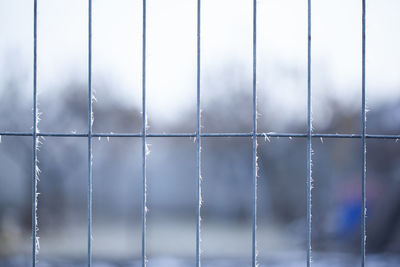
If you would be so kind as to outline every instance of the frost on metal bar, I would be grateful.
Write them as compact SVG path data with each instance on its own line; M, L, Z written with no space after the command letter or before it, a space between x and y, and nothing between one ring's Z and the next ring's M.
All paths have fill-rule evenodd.
M142 142L142 253L141 257L142 263L142 267L144 267L147 265L146 244L146 222L148 210L147 205L147 189L146 166L146 159L149 152L149 148L146 141L148 127L146 105L146 0L143 0L142 5L143 5L142 30L143 37L142 40L142 136L141 134Z
M257 46L257 0L254 0L253 3L253 82L253 90L252 101L253 99L252 108L252 120L253 124L252 135L252 188L253 192L252 197L252 266L255 267L258 265L257 260L257 253L258 255L256 233L257 229L257 173L258 169L257 156L257 70L256 66Z
M362 117L362 137L361 135L362 141L362 207L361 230L361 266L365 267L365 258L366 250L365 252L366 242L366 208L367 210L366 203L366 105L365 92L366 94L365 87L365 56L366 34L366 0L362 0L362 109L361 113Z
M196 115L196 146L196 188L197 206L196 211L197 215L196 222L196 267L201 267L201 216L202 196L201 185L202 180L201 173L201 137L200 133L201 127L201 105L200 82L200 69L201 65L200 63L201 35L201 0L197 0L197 92Z
M313 189L312 181L312 156L313 152L312 147L312 105L311 70L311 0L308 0L308 19L307 26L308 24L307 43L307 219L306 234L307 232L306 240L307 246L306 250L307 254L307 266L310 267L311 266L312 258L311 251L312 253L312 246L311 242L312 234L312 187Z
M258 137L263 137L266 141L270 141L270 138L286 138L290 139L297 138L308 138L308 133L295 133L273 132L264 133L259 131L256 135ZM352 134L324 133L323 134L317 133L312 133L311 138L336 139L362 139L362 134ZM185 138L195 138L197 133L147 133L145 137L156 138L168 137ZM252 137L253 133L237 133L231 132L209 133L201 132L200 137ZM90 136L99 138L104 137L108 138L115 137L129 138L133 137L137 138L142 137L142 133L111 133L92 133L92 135ZM45 137L88 137L88 133L69 133L47 132L39 132L36 136ZM389 135L365 134L365 139L378 139L395 140L397 143L400 139L400 135ZM0 136L33 136L33 132L0 132Z
M88 0L88 137L88 199L88 249L87 254L88 267L92 266L92 198L93 180L92 167L93 163L92 144L92 130L94 119L93 110L92 105L94 101L92 90L92 0Z
M38 225L38 217L37 213L38 203L38 195L39 195L37 187L39 179L39 175L40 171L38 164L38 160L37 155L39 148L40 143L39 136L36 134L39 132L38 125L40 113L38 112L37 97L37 0L34 0L33 17L34 17L33 42L33 112L32 116L33 120L32 129L32 266L35 267L37 262L37 256L39 252L40 244L39 246Z

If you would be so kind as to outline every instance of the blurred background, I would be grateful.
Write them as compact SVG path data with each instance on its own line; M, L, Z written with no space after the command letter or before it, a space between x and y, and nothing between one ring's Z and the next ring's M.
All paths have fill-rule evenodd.
M201 70L202 132L252 132L252 0L202 0ZM313 122L315 133L361 133L361 1L335 0L312 1L312 56ZM38 0L38 100L41 117L40 132L87 133L87 0ZM258 0L258 59L258 132L306 132L307 70L307 2L294 0ZM196 0L148 0L147 99L150 133L196 132ZM97 100L94 104L94 132L136 133L141 131L141 84L142 0L94 0L93 5L93 88ZM251 138L202 138L203 207L202 212L202 255L205 266L249 266L251 262L251 148ZM93 142L93 259L97 266L136 266L139 262L141 250L141 138L95 138ZM40 243L39 266L84 266L87 246L87 138L46 137L41 139L42 144L38 155L41 172L39 186L39 229ZM260 266L304 266L306 254L306 138L259 138L258 245ZM148 266L194 266L196 229L195 169L196 147L194 138L148 138L151 152L148 156ZM360 260L361 174L361 139L313 139L313 260L316 266L356 266ZM396 0L368 0L367 5L367 47L366 78L368 117L367 134L400 134L400 79L398 63L400 59L400 2ZM31 132L32 126L33 0L0 0L0 131ZM377 140L367 139L367 264L374 266L397 266L400 262L400 144L395 140ZM0 266L27 266L30 260L31 238L31 169L32 137L2 136L0 147Z

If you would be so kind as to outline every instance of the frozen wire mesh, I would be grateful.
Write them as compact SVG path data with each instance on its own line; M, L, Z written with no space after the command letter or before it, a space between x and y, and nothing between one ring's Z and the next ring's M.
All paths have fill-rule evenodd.
M257 147L257 138L307 138L307 171L306 184L307 196L306 251L306 265L310 267L312 262L311 251L311 237L312 229L311 225L312 209L311 197L312 185L312 140L316 138L334 138L361 139L362 146L360 150L362 165L361 189L362 195L362 207L360 224L361 228L361 266L365 266L366 225L366 139L399 139L400 135L371 135L366 133L366 101L365 97L366 89L365 83L366 77L365 71L366 31L366 0L361 0L362 18L362 41L361 46L362 60L361 67L362 71L361 86L362 95L361 104L361 112L362 130L361 134L313 133L312 122L311 49L311 0L307 1L308 8L307 57L307 133L261 132L257 131L257 37L257 0L253 0L253 12L252 16L253 26L252 58L253 62L252 91L252 131L248 133L227 132L223 133L207 133L201 131L201 40L201 0L197 0L197 58L196 75L197 79L196 124L196 132L180 133L148 133L146 103L146 0L143 0L142 23L142 131L135 133L101 133L92 131L94 116L92 107L94 99L92 88L92 0L88 0L88 114L88 131L80 133L40 132L38 126L40 118L37 101L37 63L38 59L37 50L38 34L37 30L38 12L38 1L34 0L33 11L33 97L32 132L0 132L0 136L32 136L32 142L32 243L32 266L36 266L39 249L37 210L38 209L37 188L40 170L38 165L38 151L40 144L40 138L48 136L57 137L76 137L87 138L88 144L87 156L88 156L87 220L88 230L87 265L92 267L92 189L93 185L92 164L93 155L92 150L92 138L103 137L124 137L141 138L142 142L142 244L141 263L143 267L147 265L146 240L147 191L146 170L146 157L149 151L147 138L161 138L166 137L185 138L190 137L196 140L196 224L196 248L193 252L196 256L196 266L201 266L201 206L202 202L201 185L201 139L209 137L247 137L252 139L252 266L257 266Z

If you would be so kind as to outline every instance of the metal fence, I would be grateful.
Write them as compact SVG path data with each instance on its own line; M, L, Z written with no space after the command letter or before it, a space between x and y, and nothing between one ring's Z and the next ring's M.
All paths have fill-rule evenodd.
M361 266L365 266L366 228L366 139L399 139L400 135L371 135L366 133L365 72L366 22L366 0L361 0L362 18L361 25L362 41L361 45L362 60L361 99L362 107L361 112L362 130L361 134L336 134L332 133L320 134L313 132L312 121L311 50L311 0L307 0L308 9L307 60L307 133L265 133L257 131L257 22L257 0L253 0L253 51L252 58L253 62L252 91L252 131L248 133L206 133L201 131L201 75L200 71L201 63L201 0L197 0L197 94L196 117L196 133L148 133L146 106L146 0L143 0L142 27L143 32L142 45L142 130L138 133L97 133L92 131L93 117L92 103L94 98L92 91L92 0L88 0L88 114L88 133L72 133L40 132L38 128L39 116L37 101L37 63L38 59L37 50L37 41L38 37L37 24L38 15L37 4L38 0L34 0L33 47L33 101L32 132L0 132L0 135L9 136L32 136L32 267L36 266L39 245L37 213L38 203L38 197L37 187L39 175L38 160L38 154L39 138L47 136L58 137L76 137L87 138L87 162L88 166L87 189L87 231L88 235L87 240L88 244L87 251L87 265L92 267L92 189L93 183L92 160L92 137L129 137L142 139L142 244L141 259L143 267L147 266L146 251L146 242L147 192L146 169L147 138L178 137L191 137L196 139L196 192L197 206L196 248L193 252L196 256L196 266L201 266L201 214L202 196L201 191L202 187L201 166L201 144L202 138L213 137L247 137L252 139L252 267L257 266L257 143L257 137L274 138L278 137L285 138L307 138L307 185L305 189L307 193L307 199L306 248L307 255L304 264L311 267L311 237L312 231L311 222L312 208L311 204L312 180L312 138L336 138L361 139L360 155L362 160L362 184L362 208L360 221L361 229Z

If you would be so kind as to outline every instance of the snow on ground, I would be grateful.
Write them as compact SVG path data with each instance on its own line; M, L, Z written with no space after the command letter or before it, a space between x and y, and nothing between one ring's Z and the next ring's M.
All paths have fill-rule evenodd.
M349 267L360 266L359 260L353 256L336 254L326 254L323 259L313 261L314 265L322 267L326 266L333 267ZM394 267L400 265L400 255L372 255L367 258L367 265L375 267ZM194 262L190 260L170 258L159 258L157 259L152 259L147 266L152 267L187 267L194 266ZM250 266L247 261L238 259L234 260L224 259L204 260L203 259L202 266L209 267L237 267ZM260 267L266 266L279 267L290 267L305 266L305 260L282 258L281 259L267 260L265 261L260 259ZM40 261L38 266L43 267L84 267L88 265L83 261L69 261L55 260L53 261ZM94 266L99 267L137 267L141 266L140 260L135 260L133 261L116 262L98 261L94 261ZM30 259L18 257L6 260L0 260L0 266L9 267L30 266Z

